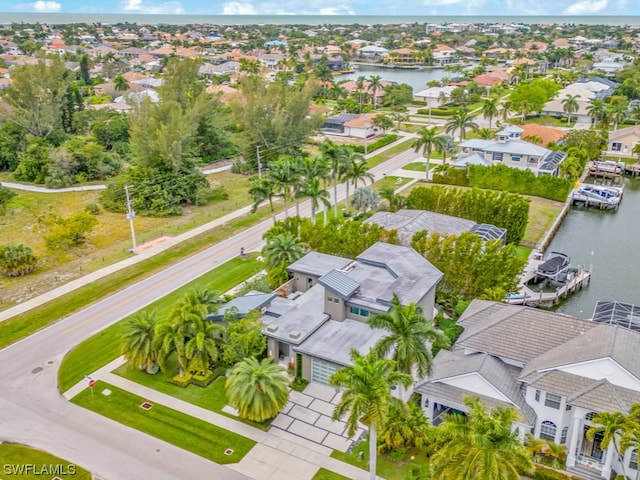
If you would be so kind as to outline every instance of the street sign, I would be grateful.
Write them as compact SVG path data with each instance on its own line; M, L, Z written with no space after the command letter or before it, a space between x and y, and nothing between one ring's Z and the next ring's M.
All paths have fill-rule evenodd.
M93 379L91 379L90 381L89 379L88 385L91 389L92 388L95 386L96 381Z

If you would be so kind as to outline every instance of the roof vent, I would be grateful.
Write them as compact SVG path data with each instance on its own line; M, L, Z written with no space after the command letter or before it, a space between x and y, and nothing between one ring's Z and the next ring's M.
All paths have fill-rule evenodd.
M279 327L275 324L271 324L266 327L267 332L273 333L277 331Z
M294 330L290 332L289 333L289 337L292 339L299 339L301 335L300 331Z

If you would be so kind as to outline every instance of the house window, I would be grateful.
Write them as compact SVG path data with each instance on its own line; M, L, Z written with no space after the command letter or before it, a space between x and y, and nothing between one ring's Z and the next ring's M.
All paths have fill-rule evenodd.
M521 158L521 156L517 155L512 155L511 157L511 161L516 162L520 162Z
M370 313L369 311L364 309L360 309L359 314L359 315L364 317L368 317Z
M540 438L550 440L555 442L555 438L557 427L553 422L547 421L543 421L541 425L540 432Z
M329 296L328 295L327 300L329 303L333 302L333 298Z
M629 467L634 470L638 470L638 456L637 451L633 451L631 454L629 462Z
M568 427L564 427L562 430L561 434L560 443L562 445L566 444L567 437L568 433Z
M540 390L536 390L535 393L535 398L536 402L539 402L540 401L540 397L541 393Z
M493 161L497 161L501 162L503 159L503 153L501 152L494 152L493 155Z
M622 143L620 142L614 142L613 141L611 150L614 151L621 151L622 149Z
M333 301L335 303L339 303L339 298L334 298Z
M569 404L566 404L565 409L565 411L570 411L572 408L573 407Z
M359 308L357 307L352 307L354 306L350 307L350 313L356 315L360 314L359 313Z
M560 410L561 397L557 395L546 393L545 402L545 406L556 409Z
M353 306L351 307L350 308L350 313L361 316L366 317L368 317L370 313L370 312L364 309L362 309L358 307Z

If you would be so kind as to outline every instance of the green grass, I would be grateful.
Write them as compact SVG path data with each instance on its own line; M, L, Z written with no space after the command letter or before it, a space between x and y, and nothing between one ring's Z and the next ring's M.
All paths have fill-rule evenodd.
M412 162L402 167L403 170L415 171L426 172L426 164L423 162ZM430 169L432 169L434 165L430 165Z
M413 138L408 138L403 141L387 150L376 155L368 159L367 162L370 169L386 161L410 148L411 144L414 140Z
M515 255L520 258L526 261L531 253L532 249L527 247L521 246L519 246L515 248Z
M533 117L527 117L524 122L521 121L521 117L508 119L510 122L519 125L532 123L545 126L552 127L567 127L567 122L566 118L560 118L544 115ZM570 126L573 126L575 122L574 123L573 119Z
M424 476L426 471L428 471L429 462L423 450L415 448L410 448L405 451L380 454L377 457L377 475L387 480L399 480L429 478L428 476ZM355 446L352 453L345 453L335 450L331 455L332 457L368 471L368 458L369 444L368 439ZM359 453L362 453L362 460L359 459Z
M84 341L73 349L63 360L58 373L58 383L60 391L64 392L81 380L85 374L89 374L118 357L124 323L126 318ZM197 288L208 287L217 292L223 293L255 274L262 268L262 264L252 256L247 259L235 258L221 265L177 290L149 305L143 310L155 310L161 315L169 310L172 304L176 302L186 291ZM0 323L0 336L2 327L10 321Z
M150 375L126 364L116 369L114 373L139 384L201 407L263 430L267 431L270 425L269 421L259 423L247 421L222 411L223 407L227 405L225 382L226 377L219 377L206 388L190 385L184 388L167 382L178 372L177 361L167 367L167 373L160 372L154 375Z
M528 247L534 247L542 238L546 232L551 226L565 204L560 202L544 199L537 197L529 197L531 201L529 212L529 218L523 239L521 244Z
M256 442L201 420L156 403L148 411L139 407L145 399L103 382L98 381L91 394L91 389L86 389L72 399L73 403L123 424L143 432L220 464L237 463L246 455ZM108 397L100 393L107 387L112 392ZM224 454L225 449L232 449L233 453L229 455Z
M40 480L52 478L55 476L65 480L91 480L92 476L87 470L49 453L26 446L15 444L0 444L0 458L3 465L3 473L7 475L7 478L18 478L21 480ZM25 468L32 465L36 467L29 472L23 470L24 473L15 470L10 473L7 469L16 468ZM50 474L44 474L43 467L50 473L52 468L57 469L57 471Z
M404 185L412 180L411 178L394 176L387 176L382 179L375 182L372 186L375 190L379 191L385 187L392 187L396 189Z
M316 474L312 478L312 480L349 480L349 478L323 468L320 468Z

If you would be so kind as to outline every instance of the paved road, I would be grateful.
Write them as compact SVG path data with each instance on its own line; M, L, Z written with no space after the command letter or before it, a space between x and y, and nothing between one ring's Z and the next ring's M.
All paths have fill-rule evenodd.
M63 355L83 340L237 255L241 246L248 250L259 248L262 244L262 234L272 224L269 219L242 232L161 272L119 292L23 340L0 351L0 440L26 443L45 450L86 467L102 478L117 480L139 479L180 480L187 478L227 479L246 478L238 473L73 405L68 402L57 392L56 373ZM377 180L418 156L414 151L407 151L371 170ZM301 205L301 215L309 215L309 206L307 201ZM337 197L344 198L346 189L340 185Z
M106 185L102 184L98 185L90 185L70 187L53 189L53 188L42 187L33 185L28 185L10 182L6 182L2 181L0 185L8 188L39 193L62 193L67 192L88 191L101 190L106 189Z

